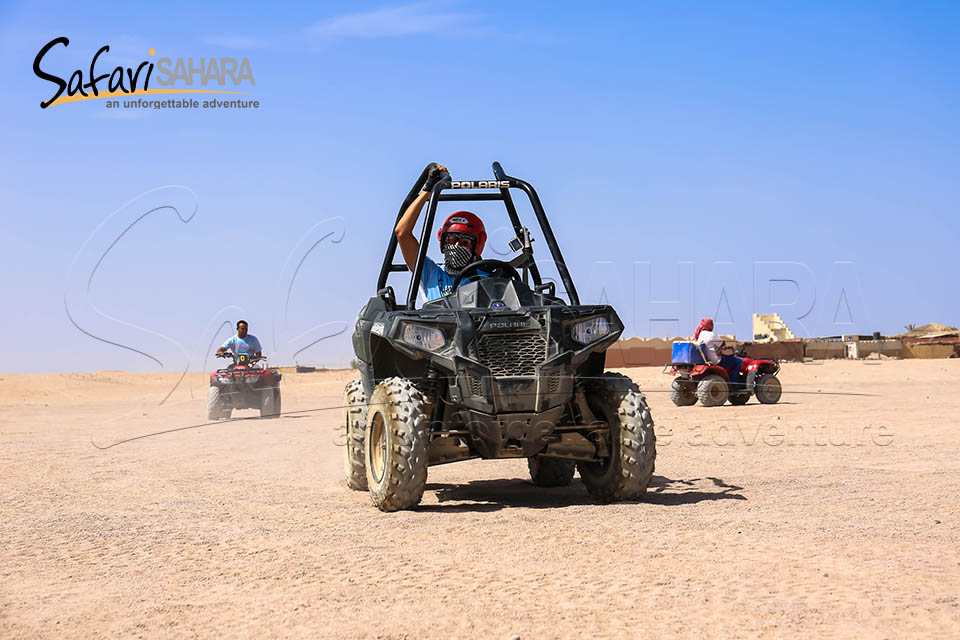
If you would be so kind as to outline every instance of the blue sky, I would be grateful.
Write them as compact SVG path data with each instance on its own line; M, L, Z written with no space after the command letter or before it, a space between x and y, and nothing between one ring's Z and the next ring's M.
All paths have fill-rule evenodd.
M802 335L902 330L905 323L960 322L954 272L958 231L958 28L960 9L955 3L609 3L584 10L581 3L433 2L359 5L355 3L101 5L8 2L0 6L0 54L4 83L0 192L4 221L4 371L157 370L157 360L92 339L70 324L64 302L87 332L153 355L167 368L209 369L205 346L228 335L219 323L243 314L277 359L328 365L350 359L349 326L373 288L398 205L424 164L437 159L461 178L488 178L493 159L538 188L583 300L613 302L633 335L688 334L702 315L716 315L723 330L748 337L751 312L780 311ZM103 99L39 108L53 86L32 74L33 57L56 36L70 37L70 46L50 52L48 66L64 75L87 64L101 44L112 47L101 59L105 71L145 59L152 46L160 57L248 57L256 80L257 112L107 111ZM139 206L171 204L196 211L186 224L166 209L144 218L112 246L85 289L89 272ZM509 240L500 210L477 206L492 231L490 255ZM121 210L139 195L170 184L188 188L156 192Z

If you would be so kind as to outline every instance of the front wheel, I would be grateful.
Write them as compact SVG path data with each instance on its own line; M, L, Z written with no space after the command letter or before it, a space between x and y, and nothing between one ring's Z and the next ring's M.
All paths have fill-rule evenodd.
M599 462L577 462L576 466L584 484L591 495L603 501L634 500L641 498L645 493L653 474L656 455L654 426L651 414L643 395L629 377L619 374L608 372L586 384L587 403L596 416L607 423L609 431L610 456Z
M557 487L568 486L572 481L575 470L575 463L568 460L537 456L527 458L529 472L534 485L541 487Z
M428 448L427 418L424 414L424 401L421 392L408 380L394 376L378 384L371 394L364 445L367 484L373 504L383 511L395 511L415 507L422 498L427 478Z
M765 404L774 404L778 402L782 393L782 388L779 379L773 374L763 374L757 378L755 386L755 393L759 402Z
M221 389L215 386L210 386L208 390L208 399L207 403L208 415L208 420L217 420L229 417L229 414L223 408L223 401Z

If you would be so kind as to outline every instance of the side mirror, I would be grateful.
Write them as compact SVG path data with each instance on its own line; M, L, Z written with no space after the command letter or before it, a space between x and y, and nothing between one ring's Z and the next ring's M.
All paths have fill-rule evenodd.
M395 293L391 285L377 291L377 296L382 299L389 310L394 310L396 306Z
M532 252L532 245L533 239L530 235L529 231L526 227L522 227L519 235L509 241L508 245L511 250L518 252L528 250Z

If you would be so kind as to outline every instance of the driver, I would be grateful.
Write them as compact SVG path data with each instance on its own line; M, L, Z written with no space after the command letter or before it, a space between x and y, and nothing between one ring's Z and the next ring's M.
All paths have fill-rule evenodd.
M719 364L730 372L731 381L738 381L743 360L733 354L733 348L725 345L723 338L714 332L714 321L710 318L703 318L694 333L694 341L703 345L705 354L711 364Z
M223 356L225 352L229 350L238 355L243 354L252 355L258 357L262 356L262 348L258 339L253 335L248 333L248 323L244 320L239 320L236 325L237 333L226 341L216 352L216 356Z
M428 301L450 294L457 274L467 266L479 260L486 241L486 233L482 220L474 213L467 211L459 211L449 215L437 233L444 259L443 269L429 257L425 258L421 282L421 290ZM413 234L413 230L425 203L429 200L430 192L442 173L448 170L442 165L436 165L430 172L421 192L408 207L397 224L395 231L404 261L413 273L420 248L419 243Z
M723 346L724 340L714 332L714 321L710 318L702 318L694 333L694 341L698 344L703 345L704 353L710 364L719 364L720 358L717 353L717 349Z

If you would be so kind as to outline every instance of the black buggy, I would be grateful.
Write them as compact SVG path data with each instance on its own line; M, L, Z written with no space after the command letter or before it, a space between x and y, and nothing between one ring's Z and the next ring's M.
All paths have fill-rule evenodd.
M453 181L445 172L431 191L422 228L419 252L405 300L398 301L387 280L390 273L410 271L406 265L394 263L398 241L392 229L376 292L361 310L352 336L362 378L346 385L344 401L344 462L347 485L356 490L369 489L373 503L385 512L409 508L421 502L429 466L470 459L527 458L533 483L546 487L569 485L576 467L589 493L603 501L638 499L644 494L653 473L656 453L653 421L643 395L629 377L604 371L605 351L624 330L619 316L609 305L582 305L536 192L528 182L508 176L495 161L492 180ZM438 204L447 201L502 201L517 237L509 243L516 256L510 261L480 260L459 272L450 295L415 306ZM530 231L522 226L510 189L519 189L527 195L568 300L558 297L554 281L544 281L534 259ZM401 207L397 221L422 188L433 165L427 165Z

